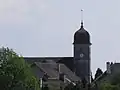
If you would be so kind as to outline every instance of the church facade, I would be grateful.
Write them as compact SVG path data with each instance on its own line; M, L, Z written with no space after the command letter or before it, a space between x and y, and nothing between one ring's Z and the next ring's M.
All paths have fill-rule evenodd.
M88 82L92 81L90 79L91 74L90 76L91 72L91 57L90 59L91 53L90 55L91 51L90 46L91 46L90 37L89 33L85 30L83 26L83 22L81 22L81 26L79 30L75 32L74 36L74 40L73 44L74 48L73 47L74 51L74 56L72 57L24 57L25 60L29 63L39 63L39 62L43 63L47 62L45 63L58 63L63 64L70 69L73 73L74 74L80 78L81 80L85 80L84 79ZM68 72L66 71L65 71L66 73ZM49 69L49 64L48 67ZM70 77L69 74L68 76ZM44 67L43 68L44 70Z

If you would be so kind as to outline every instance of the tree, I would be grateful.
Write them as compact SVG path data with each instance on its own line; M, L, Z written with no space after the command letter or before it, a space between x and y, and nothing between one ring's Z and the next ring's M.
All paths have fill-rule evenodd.
M120 73L116 73L116 74L111 75L108 79L107 81L102 81L99 86L100 90L120 90Z
M95 75L95 79L101 75L102 73L103 75L103 71L99 68L98 68Z
M111 78L111 84L114 85L119 85L120 83L120 73L116 74Z
M18 55L11 49L2 47L1 49L0 47L0 89L3 90L38 90L39 88L38 80L37 79L33 74L31 71L31 69L29 65L24 61L23 57Z
M120 90L120 87L117 85L113 85L109 83L102 83L100 86L100 90Z

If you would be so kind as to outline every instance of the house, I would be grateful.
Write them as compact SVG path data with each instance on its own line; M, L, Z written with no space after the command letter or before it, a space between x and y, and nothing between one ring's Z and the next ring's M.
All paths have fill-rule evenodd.
M28 61L29 65L30 63L31 65L32 70L36 77L40 80L42 77L43 83L43 85L48 84L50 88L51 86L51 88L54 87L60 87L62 84L62 88L63 87L68 84L71 83L73 83L75 86L75 82L77 82L81 80L80 77L76 76L74 72L73 72L65 65L61 63L57 63L58 61L57 59L56 62L52 60L48 60L42 59L44 60L38 60L36 57L36 60L31 60L30 62ZM25 59L26 60L27 62L27 59Z
M120 67L120 63L106 62L106 71L93 81L92 83L93 87L95 84L101 85L100 84L104 82L106 83L111 81L115 75L119 75L120 73L120 69L119 71Z

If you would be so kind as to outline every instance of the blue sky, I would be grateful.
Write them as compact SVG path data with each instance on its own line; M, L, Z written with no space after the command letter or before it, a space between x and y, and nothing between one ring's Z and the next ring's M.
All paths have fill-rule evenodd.
M119 53L120 49L120 22L119 24L120 18L120 9L119 11L120 5L119 6L120 1L118 0L65 0L0 0L0 33L1 31L0 40L0 45L3 46L7 46L14 49L17 53L21 54L24 56L73 56L73 47L72 45L74 32L80 28L81 10L82 8L84 11L84 26L86 30L90 33L91 37L92 46L91 47L91 57L92 69L94 73L97 67L101 68L105 71L105 62L108 61L119 62L120 57Z

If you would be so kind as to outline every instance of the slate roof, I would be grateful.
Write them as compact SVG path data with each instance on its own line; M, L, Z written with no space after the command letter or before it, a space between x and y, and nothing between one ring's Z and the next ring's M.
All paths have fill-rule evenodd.
M75 69L74 64L73 57L65 57L61 58L58 62L57 60L57 63L61 63L65 65L72 71L74 71L74 67Z
M119 71L120 67L120 63L115 63L111 65L111 73L113 74L120 73L120 69Z
M47 75L51 78L58 78L58 73L56 69L57 65L56 67L56 64L50 63L45 63L35 62L35 63L40 69L46 73L47 73Z
M50 61L51 60L55 62L57 62L61 60L65 60L66 62L66 59L69 59L69 61L73 59L73 57L24 57L24 60L29 63L40 62L43 60Z
M57 65L58 63L61 64L61 72L67 75L67 79L68 78L72 81L77 81L81 79L75 75L74 74L73 72L72 72L74 68L73 61L73 57L24 57L24 60L30 64L34 64L33 63L38 67L40 68L38 69L40 69L44 72L45 72L52 78L58 78L58 73L59 75L57 68L59 67ZM42 61L46 60L45 61L45 62Z
M35 63L40 69L46 73L47 73L47 74L50 78L54 78L58 79L59 78L58 75L59 75L58 68L58 64L56 63L47 63L35 62ZM63 64L60 64L60 72L65 74L67 78L71 80L72 81L77 81L81 79L75 75L70 69Z
M81 79L73 73L70 69L63 64L61 64L60 71L64 73L66 75L67 75L68 78L73 81L77 81Z
M31 69L34 74L38 79L39 77L39 79L44 77L44 73L40 68L35 65L37 64L32 64L31 67Z

